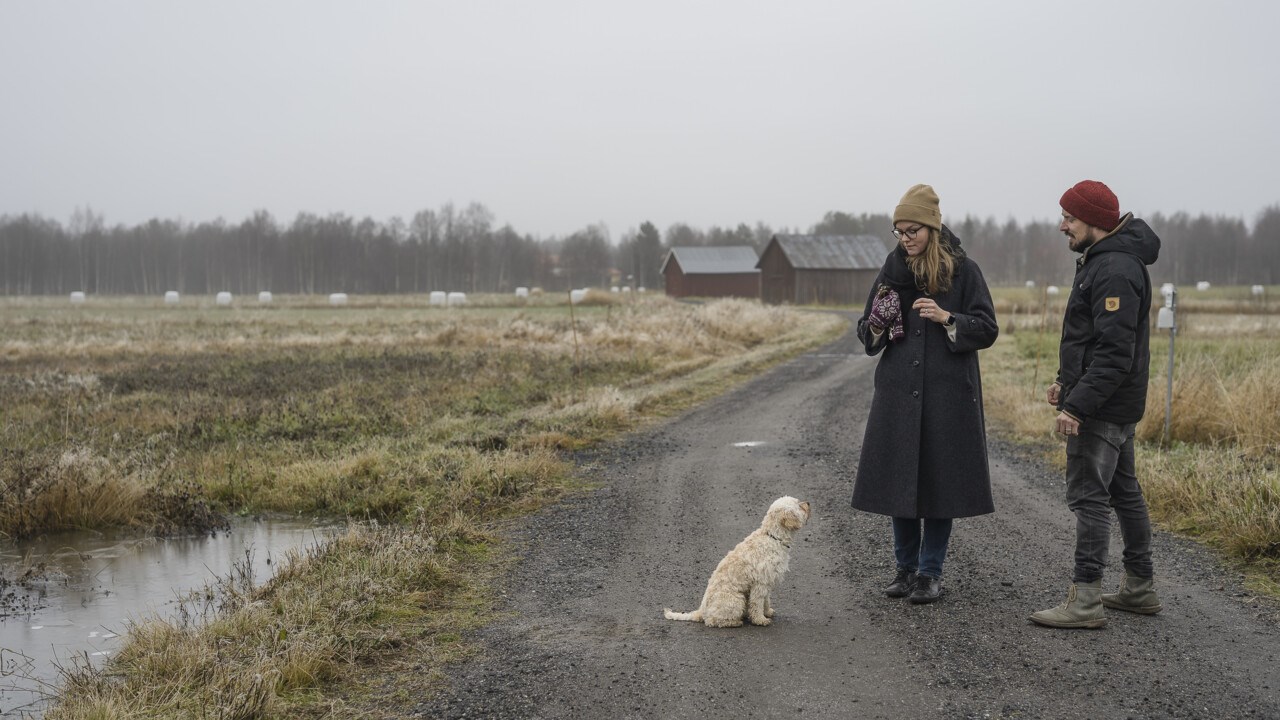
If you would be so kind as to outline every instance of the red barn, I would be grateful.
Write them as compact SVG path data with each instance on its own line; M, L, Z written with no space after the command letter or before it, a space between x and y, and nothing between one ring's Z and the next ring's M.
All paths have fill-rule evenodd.
M758 299L760 295L760 271L756 267L758 259L754 248L747 246L709 246L705 247L672 247L661 266L661 272L664 277L666 294L672 297L736 297Z
M761 271L761 297L764 302L775 304L861 305L865 302L875 278L887 255L888 248L883 240L872 235L773 235L756 265Z

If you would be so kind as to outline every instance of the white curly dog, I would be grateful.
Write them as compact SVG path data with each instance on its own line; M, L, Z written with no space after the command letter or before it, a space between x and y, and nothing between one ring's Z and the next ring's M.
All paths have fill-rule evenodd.
M794 534L807 523L810 515L810 504L785 495L772 503L760 527L751 533L722 559L710 577L700 607L692 612L681 613L663 609L666 619L702 622L711 627L739 627L745 618L755 625L768 626L774 613L769 596L788 569L791 545Z

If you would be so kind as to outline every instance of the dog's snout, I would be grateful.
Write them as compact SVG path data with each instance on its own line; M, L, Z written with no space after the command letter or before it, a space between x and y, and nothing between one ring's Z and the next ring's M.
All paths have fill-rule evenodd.
M800 504L800 508L804 511L807 517L811 512L811 507L809 501L802 501Z

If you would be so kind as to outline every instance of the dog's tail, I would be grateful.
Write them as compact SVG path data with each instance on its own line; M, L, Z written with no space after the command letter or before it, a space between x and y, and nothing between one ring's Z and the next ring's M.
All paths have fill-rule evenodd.
M670 620L689 621L702 622L702 612L700 608L691 612L679 613L668 608L664 608L664 614L665 618Z

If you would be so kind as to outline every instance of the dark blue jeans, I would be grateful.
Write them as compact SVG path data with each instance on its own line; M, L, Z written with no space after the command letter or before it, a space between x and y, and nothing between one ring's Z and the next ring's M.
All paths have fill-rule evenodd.
M922 519L893 517L894 550L898 569L913 572L940 579L953 523L952 519ZM923 534L921 527L923 522Z
M1067 437L1067 505L1076 516L1077 530L1073 583L1091 582L1102 577L1109 550L1111 509L1117 514L1124 546L1123 564L1130 575L1146 578L1153 575L1151 556L1151 528L1147 506L1135 473L1134 448L1134 424L1120 425L1099 420L1087 420L1082 424L1078 435Z

